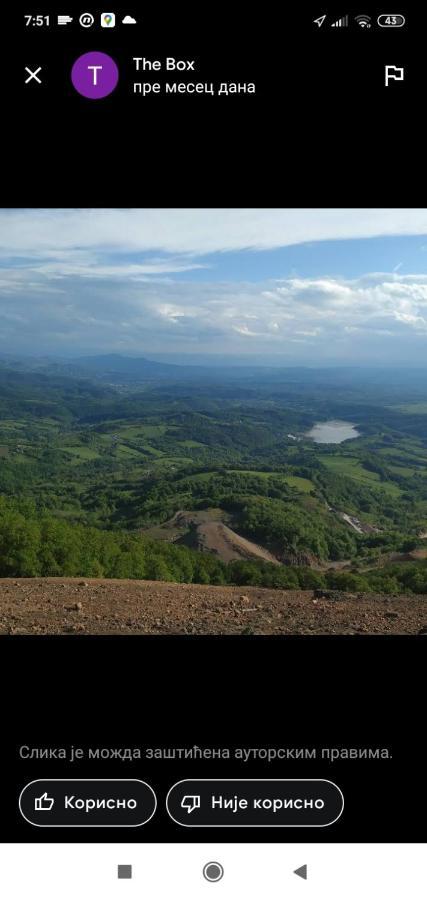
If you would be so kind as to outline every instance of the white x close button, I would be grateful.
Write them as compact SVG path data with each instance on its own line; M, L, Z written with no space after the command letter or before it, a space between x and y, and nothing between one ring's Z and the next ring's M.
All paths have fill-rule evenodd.
M43 82L38 76L42 69L41 65L37 69L32 69L26 65L25 70L28 76L25 81L25 85L32 81L34 81L39 84Z

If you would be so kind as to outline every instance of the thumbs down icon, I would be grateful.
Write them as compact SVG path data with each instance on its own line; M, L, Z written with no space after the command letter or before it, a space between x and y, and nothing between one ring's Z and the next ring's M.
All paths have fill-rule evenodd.
M181 802L181 808L186 809L188 814L193 813L196 809L200 809L201 803L201 799L200 795L185 795Z

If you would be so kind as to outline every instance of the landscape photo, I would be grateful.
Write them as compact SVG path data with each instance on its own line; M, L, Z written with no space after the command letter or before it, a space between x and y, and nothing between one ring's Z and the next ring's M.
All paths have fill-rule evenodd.
M4 209L0 211L0 634L310 635L427 634L427 209L62 209Z

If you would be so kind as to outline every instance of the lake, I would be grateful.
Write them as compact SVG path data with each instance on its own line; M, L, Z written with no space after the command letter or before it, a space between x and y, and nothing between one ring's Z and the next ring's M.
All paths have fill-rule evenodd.
M361 435L356 429L353 424L345 421L332 420L327 422L316 423L306 436L310 437L317 443L324 443L337 444L347 440L353 439Z

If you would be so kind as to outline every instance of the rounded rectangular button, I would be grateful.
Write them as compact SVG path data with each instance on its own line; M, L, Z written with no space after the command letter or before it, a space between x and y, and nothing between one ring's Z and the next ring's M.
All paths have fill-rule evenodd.
M166 802L167 810L171 818L178 824L185 827L323 827L334 824L341 815L344 807L344 797L339 787L331 781L321 779L231 780L186 780L176 783L169 791Z
M25 786L19 797L19 809L25 820L36 827L140 827L148 822L156 812L157 800L154 791L146 782L134 779L111 779L81 780L52 779L32 781Z

